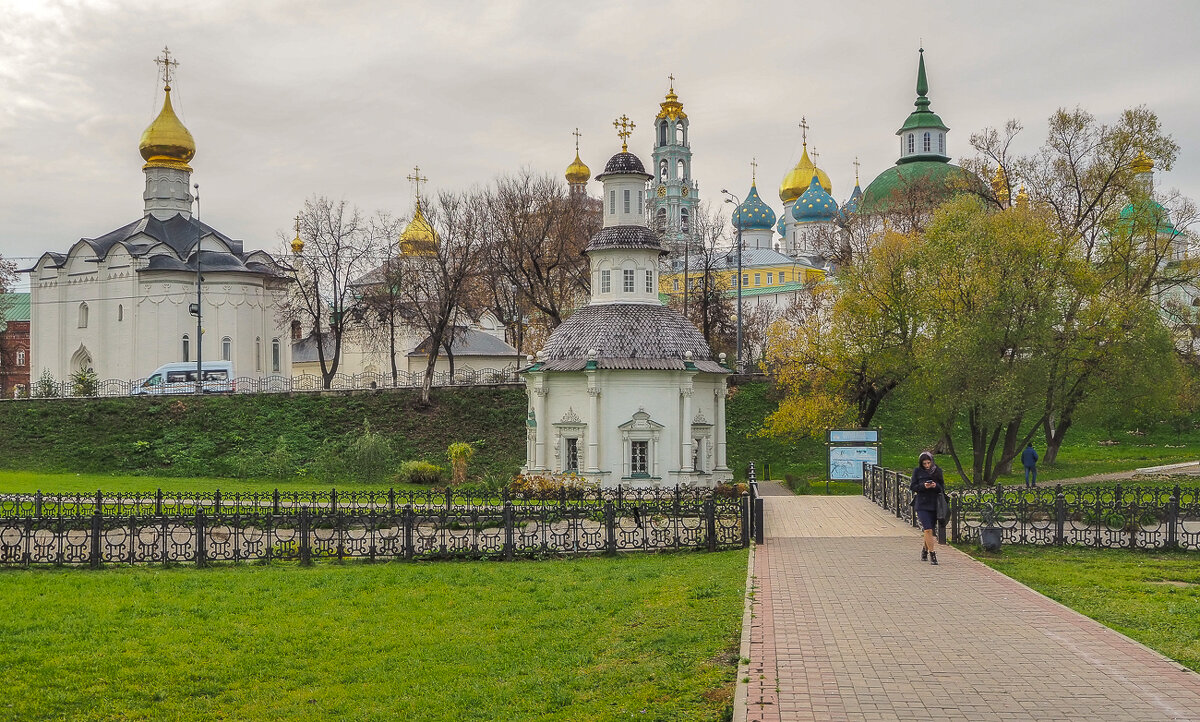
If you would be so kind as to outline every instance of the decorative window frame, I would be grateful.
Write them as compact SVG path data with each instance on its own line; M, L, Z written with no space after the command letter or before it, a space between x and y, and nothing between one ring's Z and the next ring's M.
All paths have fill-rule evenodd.
M552 424L554 431L554 451L555 461L554 466L556 473L568 473L573 472L577 474L587 467L585 458L587 425L574 411L572 406L567 411L559 421ZM567 439L576 439L578 469L572 470L566 469L567 455Z
M693 464L693 470L697 473L710 473L713 467L714 449L714 425L706 419L702 409L698 409L691 423L691 440L694 446L698 440L700 444L699 449L693 448L693 454L695 459L701 462L699 467Z
M652 420L644 408L640 408L630 420L618 426L620 432L622 447L622 479L661 479L659 455L658 451L664 425ZM631 475L632 441L646 441L648 469L646 474Z

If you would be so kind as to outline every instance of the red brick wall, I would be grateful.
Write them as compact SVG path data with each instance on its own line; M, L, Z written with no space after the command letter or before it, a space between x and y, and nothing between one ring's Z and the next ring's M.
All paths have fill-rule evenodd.
M0 333L0 393L4 398L11 399L16 386L23 385L27 393L30 387L30 366L31 368L29 321L8 321L6 329ZM24 365L18 365L19 357L23 350Z

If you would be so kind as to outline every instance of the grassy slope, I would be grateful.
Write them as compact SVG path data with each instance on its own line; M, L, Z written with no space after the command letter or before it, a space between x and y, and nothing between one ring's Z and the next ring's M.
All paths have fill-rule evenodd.
M1139 552L1074 548L1035 548L1009 545L998 556L963 547L986 564L1048 596L1178 661L1196 671L1200 671L1200 567L1195 553Z
M731 699L745 575L745 551L714 554L645 555L536 562L285 566L194 569L123 568L95 573L76 570L0 572L0 672L9 687L0 700L0 717L8 719L224 719L489 720L493 719L602 720L720 719Z

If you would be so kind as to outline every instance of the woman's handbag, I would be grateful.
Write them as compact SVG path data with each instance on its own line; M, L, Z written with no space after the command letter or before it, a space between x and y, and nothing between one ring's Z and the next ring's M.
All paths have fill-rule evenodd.
M938 521L946 521L949 517L949 503L946 493L938 494L937 501L937 508L936 513Z

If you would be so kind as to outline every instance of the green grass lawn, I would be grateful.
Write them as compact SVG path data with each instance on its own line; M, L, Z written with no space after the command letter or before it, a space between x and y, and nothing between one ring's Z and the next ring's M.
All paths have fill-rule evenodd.
M1136 552L1125 550L1099 550L1069 547L1032 547L1008 545L997 556L968 545L962 545L962 549L988 565L1057 601L1130 637L1195 670L1200 672L1200 556L1195 552Z
M8 686L0 701L0 719L445 720L721 720L732 700L747 552L650 555L506 563L477 563L230 566L207 568L7 571L0 573L0 673Z
M281 491L329 491L330 485L317 479L298 479L294 480L187 477L163 477L159 476L53 473L30 471L0 471L0 493L31 493L40 490L46 493L93 493L98 489L108 492L153 491L160 488L167 492L210 492L219 488L223 493L248 492L269 493L278 487ZM394 487L398 490L424 490L429 487L388 483L346 482L335 486L340 492Z

